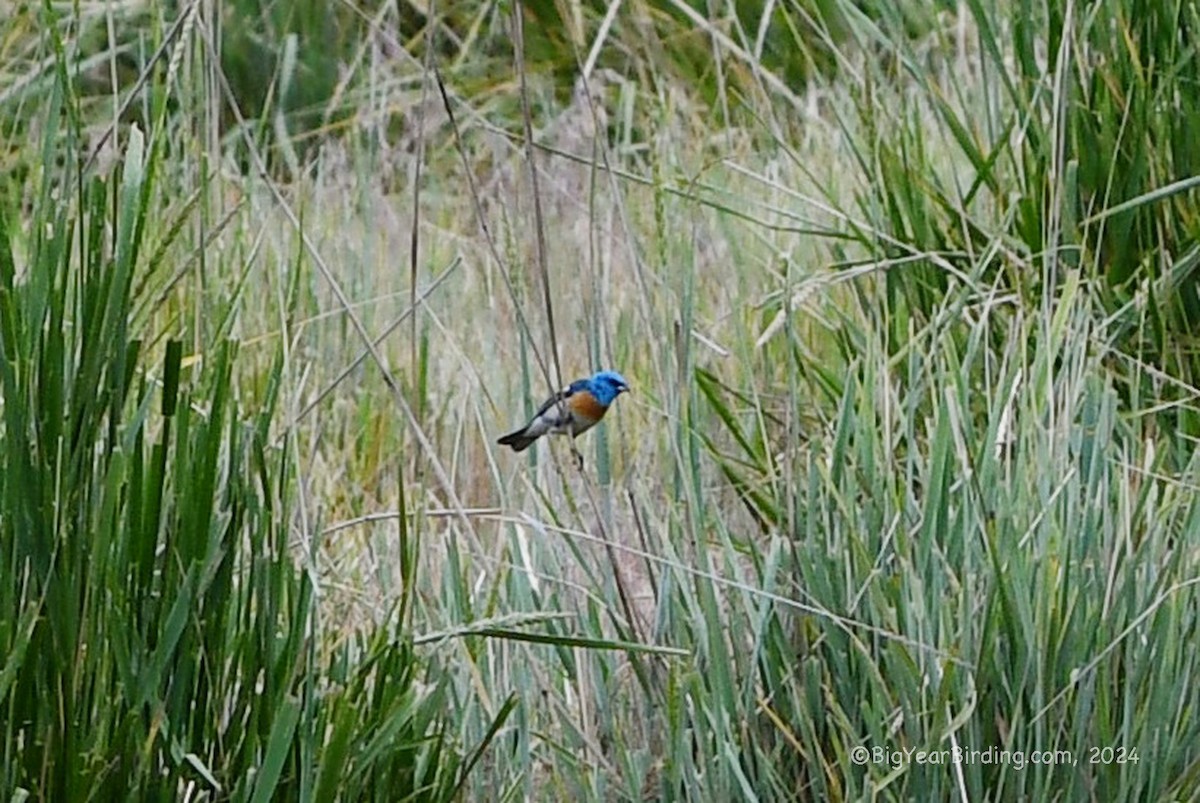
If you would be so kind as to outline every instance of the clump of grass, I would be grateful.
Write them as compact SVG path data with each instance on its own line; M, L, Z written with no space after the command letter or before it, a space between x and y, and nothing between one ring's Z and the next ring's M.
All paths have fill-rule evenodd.
M1181 613L1197 604L1195 550L1181 550L1195 517L1194 464L1180 477L1127 455L1144 435L1141 417L1122 416L1115 379L1103 369L1110 347L1095 327L1096 291L1073 280L1066 286L1052 321L1003 306L967 325L956 311L917 333L899 355L889 355L881 331L860 331L861 346L848 354L840 403L833 418L795 439L777 421L760 421L781 455L777 470L788 482L759 481L774 508L790 512L770 551L752 550L756 573L745 607L723 631L756 635L725 647L731 677L744 679L747 698L708 718L757 723L761 732L750 741L778 792L801 786L817 796L854 797L882 790L900 797L1039 796L1053 789L1077 798L1098 789L1150 797L1178 795L1194 756L1174 735L1196 725L1159 708L1174 704L1195 667L1189 654L1177 650ZM1015 759L947 762L955 749L992 750L1029 755L1046 750L1056 761L1017 768ZM744 473L742 438L726 424L712 455ZM1149 644L1169 655L1167 666L1130 674L1130 661ZM998 326L1008 330L1003 351L988 349L988 333ZM895 755L920 750L944 757L938 764ZM795 374L796 399L821 390ZM734 418L725 401L710 399L722 422ZM782 420L800 421L801 409L783 409ZM865 763L850 751L870 749Z
M287 352L278 337L261 374L245 377L237 343L228 337L241 295L231 291L203 305L220 322L210 328L177 313L181 224L169 199L190 196L181 211L212 210L176 182L190 173L168 163L173 122L160 103L148 136L136 125L121 132L120 169L110 178L79 172L84 163L76 89L62 60L40 125L42 165L23 205L11 196L0 199L0 449L0 545L5 581L0 586L0 732L0 784L18 799L156 798L333 799L404 795L421 800L452 800L475 760L445 728L448 686L417 655L402 619L347 636L324 619L315 578L291 547L297 493L292 446L274 427L289 369ZM300 296L295 280L280 295L282 318L294 316ZM237 274L213 252L204 264L223 280ZM491 732L508 716L502 705Z

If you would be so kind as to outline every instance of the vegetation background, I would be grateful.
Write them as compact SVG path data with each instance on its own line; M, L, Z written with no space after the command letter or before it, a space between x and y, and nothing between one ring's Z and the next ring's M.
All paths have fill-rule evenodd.
M502 800L1195 799L1200 788L1200 479L1196 456L1200 238L1200 14L1195 3L860 0L530 2L19 2L0 0L0 786L7 800ZM587 467L577 472L560 442L517 456L493 443L561 382L601 367L619 368L635 388L586 439ZM914 751L958 751L969 760L922 762Z

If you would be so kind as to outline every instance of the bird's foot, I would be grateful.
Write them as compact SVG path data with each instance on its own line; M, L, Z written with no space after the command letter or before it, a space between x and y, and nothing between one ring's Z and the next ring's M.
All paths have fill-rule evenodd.
M577 470L582 471L584 467L584 459L582 453L573 444L571 450Z

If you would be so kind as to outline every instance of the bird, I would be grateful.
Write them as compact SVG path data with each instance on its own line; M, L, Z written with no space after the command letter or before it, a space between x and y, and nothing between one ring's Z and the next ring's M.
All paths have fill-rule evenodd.
M582 457L574 445L574 438L591 428L603 418L610 406L619 395L630 390L629 384L620 373L612 370L602 370L588 378L578 379L543 403L527 424L499 438L497 442L501 445L509 446L516 452L522 452L545 434L569 434L572 438L572 450L578 464L582 465Z

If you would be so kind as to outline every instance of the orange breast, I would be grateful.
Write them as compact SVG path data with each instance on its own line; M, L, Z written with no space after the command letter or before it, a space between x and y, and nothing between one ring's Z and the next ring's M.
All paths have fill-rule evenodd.
M607 409L602 405L587 391L580 391L569 397L568 404L577 417L588 423L594 423L603 417Z

